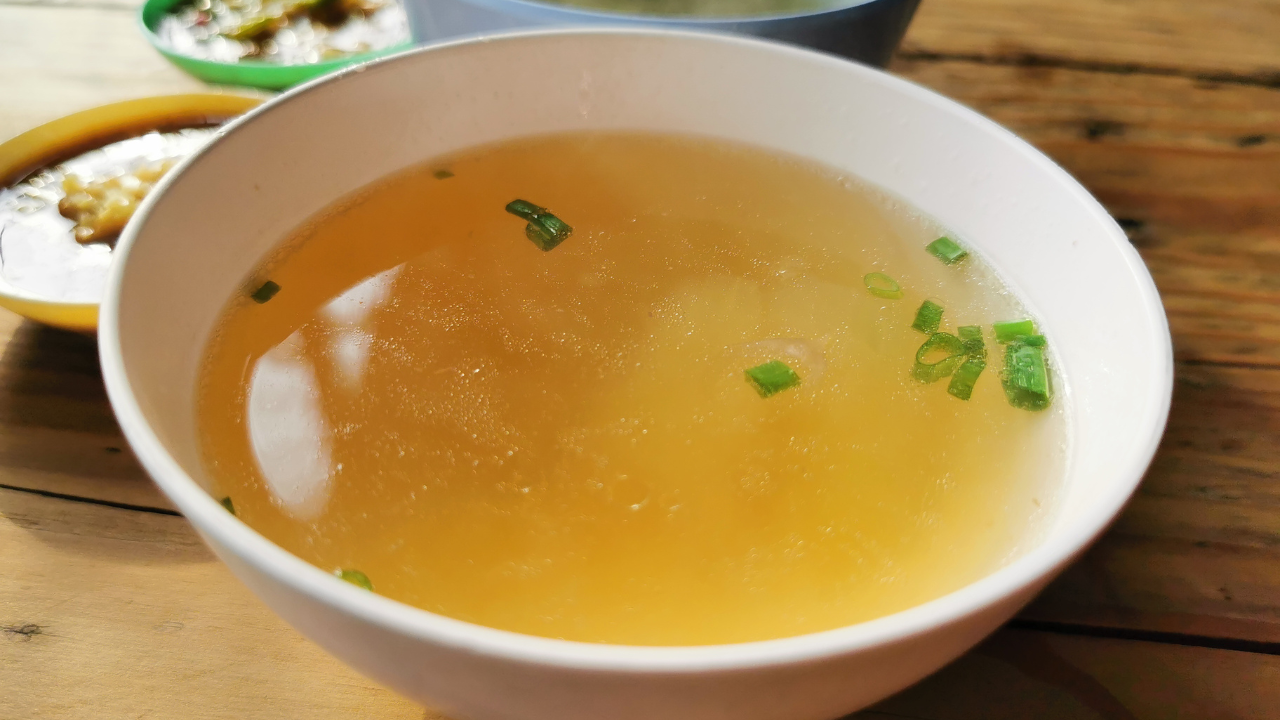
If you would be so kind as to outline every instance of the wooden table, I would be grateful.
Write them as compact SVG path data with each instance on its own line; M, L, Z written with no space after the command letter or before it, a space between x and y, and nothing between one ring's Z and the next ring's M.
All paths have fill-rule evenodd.
M1131 506L1104 539L1009 626L944 671L858 717L942 720L1280 718L1280 0L926 0L892 70L976 107L1030 140L1076 175L1118 217L1157 278L1175 337L1178 377L1169 429L1157 459ZM143 474L123 441L104 396L93 340L44 328L0 312L0 720L67 719L438 718L342 667L278 620L232 578ZM0 0L0 139L71 111L118 99L199 88L147 47L135 25L135 0Z

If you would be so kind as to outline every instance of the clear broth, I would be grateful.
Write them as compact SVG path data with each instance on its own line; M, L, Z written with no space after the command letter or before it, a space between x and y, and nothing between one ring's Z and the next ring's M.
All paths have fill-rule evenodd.
M1062 399L1039 414L1012 408L1002 392L991 322L1025 317L1025 308L977 256L947 267L922 249L942 230L912 208L822 166L720 141L659 135L579 133L526 139L473 150L386 178L308 222L247 284L248 292L269 278L282 288L268 303L233 298L207 355L197 411L209 474L245 522L281 546L326 570L357 569L369 576L376 592L443 615L522 633L582 641L642 645L700 645L760 640L826 630L893 613L958 589L1001 566L1035 535L1062 477L1067 440ZM984 325L990 363L967 402L911 378L910 369L924 336L909 326L926 296L946 305L942 326ZM545 253L524 237L524 221L502 210L517 197L548 207L575 229L562 245ZM803 378L799 386L762 399L746 382L743 370L775 358L788 363ZM866 291L863 275L883 271L902 284L906 297L887 301Z

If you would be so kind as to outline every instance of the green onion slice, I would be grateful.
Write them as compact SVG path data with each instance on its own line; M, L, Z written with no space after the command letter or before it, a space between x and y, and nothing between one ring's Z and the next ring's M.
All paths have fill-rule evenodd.
M899 299L904 296L900 286L893 278L883 273L877 272L872 272L864 276L864 284L869 292L875 296L887 299Z
M921 345L916 354L912 375L917 380L927 383L935 382L952 374L968 355L964 342L960 338L945 332L935 332Z
M986 354L985 345L983 341L981 327L979 326L962 326L957 329L958 335L965 345L967 353L971 356L980 356L985 362Z
M969 355L959 367L955 370L947 389L948 393L962 400L969 400L976 382L986 365L985 348L980 355Z
M524 200L517 199L507 204L506 211L528 221L526 228L526 237L544 251L552 250L572 234L572 227L544 208Z
M773 360L746 370L745 375L748 383L752 385L763 399L785 390L800 385L801 377L786 364L781 361Z
M526 227L526 236L542 250L549 251L568 238L573 229L555 216L548 214L541 216L536 220L529 223Z
M1002 322L993 323L993 327L997 342L1003 344L1008 343L1020 337L1036 335L1036 330L1034 322L1030 319Z
M925 300L917 311L912 327L917 330L929 335L936 333L939 327L944 310L943 306L931 300Z
M373 585L367 575L359 570L351 569L340 569L333 572L336 576L345 581L370 591L373 591Z
M968 252L957 243L949 238L944 236L939 238L926 246L927 251L939 259L945 264L950 265L960 261L967 257Z
M438 169L432 172L434 178L440 180L448 179L453 177L456 175L453 172L447 169Z
M264 304L270 300L280 291L281 287L275 282L268 280L257 289L251 295L252 300L259 304Z
M1010 404L1018 408L1033 411L1043 410L1048 407L1052 399L1052 390L1049 373L1045 358L1043 345L1029 344L1016 340L1006 345L1004 369L1001 380L1007 398Z
M230 514L235 515L236 513L232 499L228 496L222 498L219 502Z
M528 221L533 221L540 215L547 212L546 209L524 200L517 199L512 201L506 205L505 210L510 213Z

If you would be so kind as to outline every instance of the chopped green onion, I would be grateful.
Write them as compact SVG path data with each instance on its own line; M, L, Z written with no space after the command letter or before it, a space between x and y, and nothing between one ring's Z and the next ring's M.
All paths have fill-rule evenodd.
M967 257L968 253L964 248L949 238L944 236L939 238L926 246L927 251L939 259L945 264L950 265L955 263Z
M373 591L373 586L368 576L359 570L349 569L340 569L334 571L334 575L345 581L370 591Z
M992 325L995 333L997 342L1002 344L1010 342L1022 336L1031 336L1036 334L1035 323L1030 319L1015 321L997 322Z
M920 347L916 353L915 364L912 370L912 376L921 382L932 383L950 375L965 359L967 355L965 344L960 338L945 332L935 332ZM933 358L940 358L935 361L929 362Z
M558 234L553 232L548 232L541 223L529 223L526 227L526 237L545 252L553 249L569 236L568 232Z
M232 499L228 496L222 498L219 502L227 511L233 515L237 514L236 513Z
M939 327L944 310L943 306L930 300L925 300L918 310L914 321L912 327L919 331L929 335L936 333Z
M258 304L264 304L273 298L281 289L279 285L272 281L268 280L251 294L251 298Z
M985 349L983 349L980 355L969 355L953 374L947 390L948 393L962 400L970 399L976 381L986 366Z
M518 199L512 201L506 205L505 210L510 213L528 221L533 221L540 215L546 212L546 209L523 200Z
M777 393L800 384L801 380L800 376L784 363L778 360L774 360L751 368L745 371L746 379L756 390L762 398L767 398Z
M957 333L960 338L965 344L967 353L972 356L980 356L985 362L986 354L985 345L982 338L981 326L962 326L957 329Z
M571 234L573 229L554 215L546 214L531 222L526 227L526 236L542 250L547 251L552 249L559 244Z
M1019 339L1009 343L1006 347L1004 369L1001 380L1009 403L1015 407L1033 411L1043 410L1049 406L1052 398L1052 390L1043 346L1024 343Z
M448 179L453 177L456 175L453 172L447 169L438 169L432 172L434 178L440 180Z
M1015 342L1027 345L1039 347L1045 347L1047 344L1045 337L1041 335L1029 335L1016 338Z
M877 272L873 272L864 276L864 284L870 293L878 297L889 299L898 299L904 296L900 286L894 279L883 273Z
M549 251L557 246L571 235L572 227L544 208L523 200L517 199L507 204L506 211L528 221L526 228L526 237L544 251Z

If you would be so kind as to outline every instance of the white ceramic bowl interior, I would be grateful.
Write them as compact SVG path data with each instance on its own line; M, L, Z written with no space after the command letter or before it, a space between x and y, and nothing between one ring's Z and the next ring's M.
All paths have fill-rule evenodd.
M405 695L464 718L525 720L650 719L819 720L863 707L923 677L963 652L1011 616L1113 519L1140 480L1161 435L1171 392L1171 345L1160 299L1142 262L1102 207L1066 173L1017 137L954 102L887 74L808 51L746 39L655 31L597 29L519 34L414 51L299 88L233 122L227 134L166 178L123 237L102 311L100 343L105 382L124 431L148 471L233 571L287 621L347 663ZM1019 290L1052 339L1061 378L1070 389L1072 444L1067 478L1056 520L1041 542L1008 566L957 592L897 614L843 629L768 642L693 648L643 648L586 644L515 635L438 616L357 589L283 551L225 512L205 491L193 411L198 364L223 304L290 230L338 198L401 168L447 152L518 136L580 129L637 129L725 138L806 157L856 174L910 201L965 237Z

